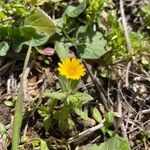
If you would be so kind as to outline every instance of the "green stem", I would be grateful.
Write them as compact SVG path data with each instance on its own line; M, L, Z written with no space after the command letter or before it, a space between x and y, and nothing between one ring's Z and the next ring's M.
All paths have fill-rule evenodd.
M24 64L22 76L21 77L20 86L16 102L15 108L15 112L13 126L13 130L12 145L12 150L19 150L20 135L20 131L23 117L23 101L24 97L23 86L23 77L25 73L29 60L32 47L31 44L30 45L27 52ZM32 40L31 41L32 43Z

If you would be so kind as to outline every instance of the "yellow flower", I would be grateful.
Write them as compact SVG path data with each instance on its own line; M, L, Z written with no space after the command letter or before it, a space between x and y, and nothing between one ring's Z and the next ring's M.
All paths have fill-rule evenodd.
M85 69L83 65L84 64L81 64L79 59L76 59L74 56L71 60L68 56L67 59L66 57L63 61L62 59L62 63L58 63L59 68L58 69L58 70L60 74L65 76L66 78L70 79L74 79L79 80L81 76L84 76L85 74Z

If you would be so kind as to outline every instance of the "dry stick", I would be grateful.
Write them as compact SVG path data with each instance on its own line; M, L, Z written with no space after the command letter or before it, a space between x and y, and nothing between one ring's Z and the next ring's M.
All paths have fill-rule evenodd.
M129 77L129 73L131 65L131 61L129 61L126 69L126 74L125 81L125 85L128 89L129 85L129 79L128 81Z
M142 110L141 113L144 114L150 114L150 109L145 109L147 110Z
M125 16L123 4L123 0L120 0L120 9L121 13L122 25L124 29L124 33L126 41L126 43L128 51L131 51L131 45L128 32L126 19Z
M125 16L123 4L123 0L120 0L120 9L121 15L122 25L124 29L124 36L125 34L126 43L128 51L131 51L132 47L131 49L131 43L129 37L127 26L127 24ZM131 61L130 60L127 67L126 78L126 84L125 84L128 89L129 86L128 78L129 74L129 70L131 65Z
M123 117L126 115L127 111L127 110L123 112L125 113L122 113L122 107L121 100L121 96L119 92L118 92L117 96L118 104L118 110L120 118L119 117L118 123L118 127L117 127L115 132L117 132L119 127L120 126L122 133L123 137L127 139L127 135L123 120ZM119 83L118 82L118 84L119 84Z
M85 130L82 132L78 134L73 137L69 138L68 141L69 144L73 142L76 142L80 140L85 137L86 137L95 131L98 130L104 126L104 123L105 119L103 119L102 122L95 126L86 130Z
M105 94L101 86L98 82L97 80L87 65L87 64L83 59L82 61L83 63L91 78L98 92L97 94L98 94L101 99L103 104L104 104L106 111L109 111L109 106L108 108L107 100L105 96Z
M24 88L23 90L24 84L23 86L24 82L23 81L25 77L26 71L29 60L32 47L31 44L30 45L27 52L24 65L23 70L23 72L21 76L20 86L16 102L15 108L15 112L13 126L13 130L12 145L12 150L18 150L20 135L20 131L22 122L23 114L23 106L24 92ZM32 43L32 40L31 41Z

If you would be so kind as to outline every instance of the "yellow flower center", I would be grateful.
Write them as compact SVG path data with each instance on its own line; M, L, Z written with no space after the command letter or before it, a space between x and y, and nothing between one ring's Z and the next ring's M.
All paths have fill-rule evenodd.
M76 73L76 69L74 68L68 68L68 73L71 75L75 75Z

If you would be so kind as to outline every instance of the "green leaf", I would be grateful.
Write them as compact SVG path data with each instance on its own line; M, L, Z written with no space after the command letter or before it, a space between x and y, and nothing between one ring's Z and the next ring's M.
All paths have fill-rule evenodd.
M77 6L68 6L64 13L65 14L69 16L70 17L74 18L79 16L86 8L86 3L84 2L82 3L81 3Z
M29 16L26 17L24 21L24 26L28 26L33 27L39 32L44 32L48 34L50 36L52 36L56 31L56 27L54 22L44 11L39 8L35 9L34 9Z
M62 42L56 42L55 47L56 52L61 60L64 59L69 56L69 47Z
M60 110L59 115L58 124L59 128L65 130L69 128L70 127L69 120L70 117L69 110L68 106L64 105L64 107Z
M31 3L33 5L39 6L44 4L44 3L48 1L49 0L24 0L27 2Z
M128 143L124 138L118 136L114 136L116 137L113 137L109 139L105 142L99 145L94 144L88 148L86 149L89 150L130 150L130 147Z
M141 60L142 64L147 65L149 64L149 62L148 58L143 56L142 58L141 56Z
M4 101L4 104L10 107L14 107L15 103L14 105L14 101L13 101L8 100Z
M78 51L77 51L80 56L81 57L85 59L98 59L102 56L111 49L107 47L107 42L103 35L101 34L103 33L93 31L92 29L87 26L81 26L78 30L76 34L76 39L77 39L79 44L77 45L78 49Z
M50 109L45 106L40 106L38 112L40 115L44 117L49 115L50 114L49 110Z
M44 33L38 34L38 33L34 35L31 40L22 42L17 41L19 42L14 42L13 46L11 47L13 47L13 51L16 51L14 52L19 53L22 49L23 45L24 45L39 46L43 44L48 41L49 37L49 36Z
M46 97L50 97L56 99L62 99L66 98L67 94L66 96L66 93L62 92L52 92L48 90L45 91L43 96Z
M108 112L105 116L105 120L104 124L106 127L110 127L112 124L114 120L114 112Z
M46 142L44 140L40 139L40 149L43 150L49 150L49 149Z
M141 7L141 9L142 11L146 13L146 14L150 16L150 4L148 4Z
M4 41L0 43L0 56L5 56L8 50L9 50L9 46L7 42Z
M7 133L6 128L0 121L0 139L4 140L2 141L5 142L7 138Z
M69 85L70 83L69 87L72 91L75 90L80 80L70 80L70 81Z
M43 44L48 41L49 37L46 33L41 33L39 34L37 33L35 28L31 27L14 27L10 26L6 27L4 26L0 26L0 40L3 40L8 41L8 44L5 44L8 49L9 44L10 45L11 45L14 52L18 52L17 53L21 51L22 50L22 46L25 45L29 45L31 44L33 46L39 46ZM32 39L32 44L31 42ZM5 52L6 54L6 49Z
M49 36L47 34L43 33L37 34L39 33L35 34L32 38L32 42L30 41L25 42L24 44L28 45L32 44L30 45L35 47L38 46L39 46L47 42L49 38Z
M80 116L83 120L88 120L89 118L86 112L84 112L81 110L77 108L74 108L75 113Z
M90 95L86 93L83 93L79 92L72 95L72 96L76 97L78 99L83 102L87 102L88 101L93 100L93 97Z
M34 150L36 148L39 147L40 141L40 139L36 138L32 140L31 143L33 147Z
M50 114L44 118L44 127L47 132L48 132L49 129L51 125L52 119L51 115Z
M101 122L102 121L102 117L98 109L95 107L93 108L92 106L91 111L92 116L97 122Z

